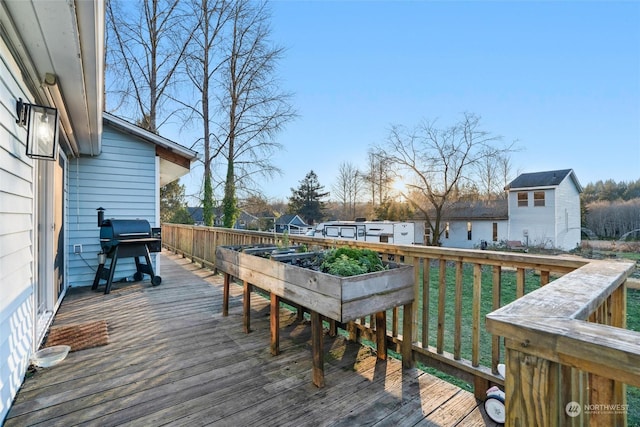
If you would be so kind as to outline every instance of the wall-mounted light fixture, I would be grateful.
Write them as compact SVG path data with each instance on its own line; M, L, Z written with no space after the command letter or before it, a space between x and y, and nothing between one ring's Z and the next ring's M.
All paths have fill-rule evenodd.
M58 110L54 108L26 103L19 98L16 109L18 118L15 122L27 128L27 134L26 155L32 158L50 160L55 160L57 156L58 132Z

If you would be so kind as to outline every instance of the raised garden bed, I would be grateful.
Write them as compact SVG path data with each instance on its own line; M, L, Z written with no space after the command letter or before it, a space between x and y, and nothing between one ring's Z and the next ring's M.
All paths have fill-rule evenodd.
M304 266L304 261L319 257L317 252L296 252L295 249L286 251L273 247L221 247L216 250L217 268L222 271L287 300L319 313L324 316L340 322L346 322L375 313L412 302L414 298L414 266L392 263L384 263L386 270L345 277L325 273L310 265Z
M216 268L225 273L223 304L223 316L228 314L229 286L232 276L243 281L243 320L245 332L250 332L250 296L251 286L255 286L270 293L270 317L271 351L273 355L279 354L279 310L281 298L308 310L311 316L312 372L312 382L319 387L324 387L323 338L322 316L344 323L375 313L377 356L382 359L386 359L386 310L404 305L403 334L408 338L403 340L401 349L403 366L412 367L411 348L414 266L391 263L384 263L384 270L344 277L322 272L313 260L320 254L311 252L299 252L294 249L284 250L274 247L245 247L241 246L227 247L221 246L216 249Z

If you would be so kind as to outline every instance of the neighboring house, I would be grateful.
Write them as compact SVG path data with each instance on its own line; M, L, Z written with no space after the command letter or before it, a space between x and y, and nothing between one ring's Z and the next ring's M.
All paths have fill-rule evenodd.
M443 247L470 248L480 248L484 240L488 245L505 243L509 246L551 248L571 250L579 246L581 239L580 204L580 194L583 190L572 169L521 174L506 187L507 199L487 202L459 202L446 209L442 219L443 231L440 242ZM428 233L425 240L430 241Z
M257 229L258 225L258 218L242 210L239 217L234 225L234 229ZM200 226L204 225L203 211L202 207L186 207L189 214L194 221L194 224ZM213 212L214 216L214 226L219 227L224 226L224 215L222 207L216 207Z
M580 245L581 235L580 195L582 188L573 170L569 169L521 174L505 188L508 192L509 214L509 240L518 240L527 246L531 246L572 250Z
M279 217L275 220L275 232L280 233L286 232L289 234L304 234L313 227L304 222L298 215L294 214L286 214Z
M86 286L92 283L99 248L98 207L106 208L105 218L145 218L154 226L159 225L159 186L187 173L197 153L103 112L104 26L105 13L103 1L65 1L3 0L0 4L0 133L0 301L0 425L4 419L21 384L32 354L38 349L69 286ZM35 130L36 122L28 124L18 123L20 99L29 104L55 108L59 123L56 144L45 144L39 139L36 145L36 156L44 148L51 147L53 161L26 155L27 134L40 136ZM123 260L115 274L127 274L127 264Z
M441 235L441 246L450 247L470 249L482 247L483 241L488 245L495 245L508 239L508 207L507 200L494 200L490 201L458 202L449 207L443 215L442 222L445 231ZM427 233L428 242L432 241ZM425 232L430 233L427 226Z

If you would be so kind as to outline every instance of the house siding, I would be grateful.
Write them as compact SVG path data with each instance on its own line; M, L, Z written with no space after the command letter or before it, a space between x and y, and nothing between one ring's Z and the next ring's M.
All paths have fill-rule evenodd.
M69 163L69 269L68 282L70 286L92 286L98 264L97 255L101 250L99 239L99 228L97 224L97 208L101 207L105 209L105 218L130 219L145 219L154 227L159 226L157 218L157 163L155 153L155 145L145 142L105 125L103 130L101 155L96 157L81 157ZM135 271L135 264L133 258L118 259L114 280L132 276ZM73 247L77 244L82 245L82 254L74 254ZM154 265L156 256L152 254Z
M449 238L445 237L444 231L441 236L441 242L443 247L448 247L468 249L479 248L482 240L486 241L489 245L496 244L493 241L493 224L498 223L498 242L503 241L507 239L508 225L508 220L478 220L458 221L449 221ZM468 241L468 235L467 222L472 222L472 239Z
M509 219L510 223L509 236L509 240L518 240L529 246L546 247L556 247L555 224L555 189L544 189L538 188L536 189L521 189L510 192L509 197ZM544 191L545 195L545 206L534 206L534 192ZM518 206L517 194L522 192L528 193L528 207Z
M578 190L568 175L560 184L556 190L555 210L556 226L555 234L556 236L556 247L566 250L572 250L579 246L581 242L581 227L580 198Z
M30 354L33 347L33 293L32 284L34 280L34 178L33 161L26 156L25 151L26 130L16 124L15 113L15 102L18 98L31 99L24 82L20 80L20 71L4 41L0 38L0 249L0 334L0 424L5 417L21 383L28 364Z

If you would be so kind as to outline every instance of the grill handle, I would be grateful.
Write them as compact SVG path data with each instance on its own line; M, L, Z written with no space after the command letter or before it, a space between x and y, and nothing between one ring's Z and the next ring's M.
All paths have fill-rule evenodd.
M101 227L104 221L104 213L105 209L101 207L100 207L96 209L97 211L97 213L98 227Z

